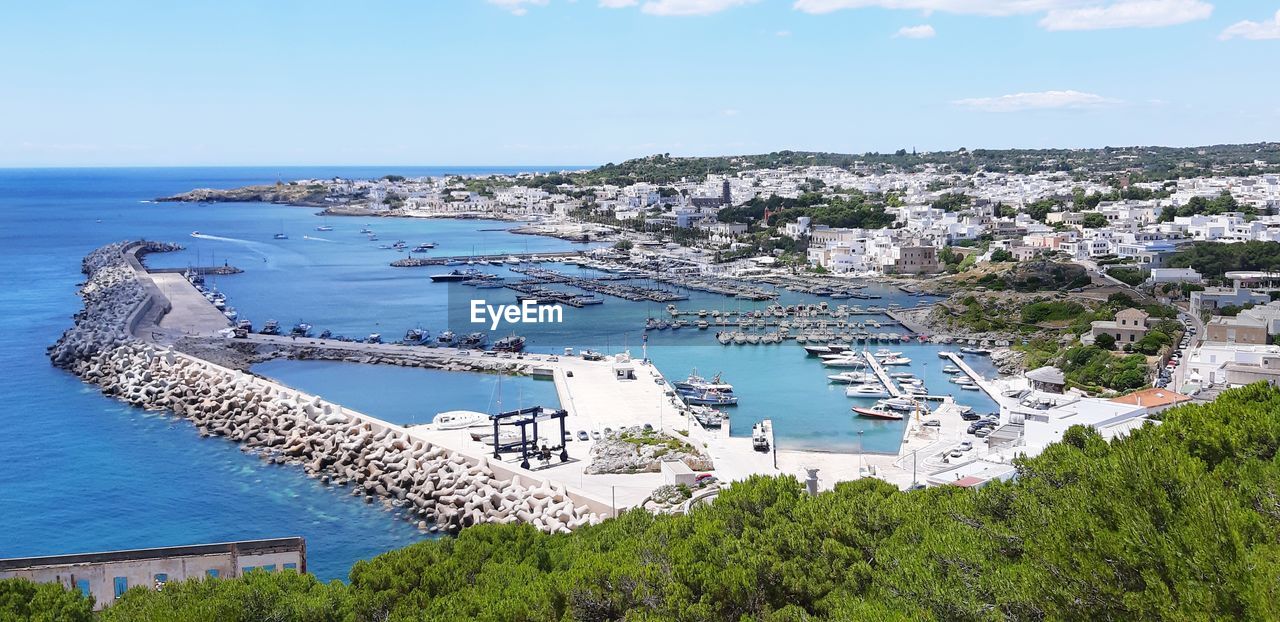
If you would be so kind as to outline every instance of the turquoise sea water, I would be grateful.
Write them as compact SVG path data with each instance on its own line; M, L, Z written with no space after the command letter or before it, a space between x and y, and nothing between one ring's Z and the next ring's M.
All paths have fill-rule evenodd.
M388 263L405 255L379 246L398 240L438 243L435 255L557 251L583 247L568 241L508 233L513 223L398 219L317 218L314 209L242 204L187 205L146 203L147 199L196 187L226 187L304 177L440 174L442 170L331 169L156 169L0 171L0 241L4 247L0 284L0 391L8 407L0 413L0 451L8 468L0 470L0 557L295 535L307 537L310 569L323 578L342 578L353 562L422 538L410 525L289 468L265 465L222 439L200 439L189 425L166 415L125 408L48 364L43 351L69 323L79 304L75 294L81 256L106 242L142 237L180 242L187 250L148 258L154 266L179 266L228 262L246 271L214 282L242 316L257 323L276 318L286 327L302 319L320 329L359 337L376 331L389 340L399 339L408 328L474 330L456 325L456 309L473 298L514 303L512 291L431 282L427 277L441 268L392 268ZM741 397L741 405L731 409L734 434L745 435L755 421L772 417L782 449L896 452L903 424L853 418L842 387L827 383L828 369L795 345L721 346L714 338L715 330L651 331L646 352L669 378L723 372ZM453 409L493 410L497 389L495 376L318 362L272 361L254 370L378 417L405 423L423 422L436 412ZM630 303L607 297L605 304L566 311L565 323L521 327L532 351L559 352L568 347L641 354L645 318L664 316L664 304ZM994 408L984 396L948 384L934 345L889 345L914 360L911 369L936 393L951 393L982 411ZM529 379L505 379L501 390L503 407L555 402L553 384ZM751 309L765 305L689 291L681 309ZM895 289L872 285L867 291L884 295L880 301L847 301L862 306L917 303ZM381 239L372 243L358 231L368 225ZM818 300L784 292L783 303ZM515 278L505 267L485 266L484 271ZM970 363L989 373L989 363L979 358ZM315 232L318 224L332 226L334 231ZM547 264L566 273L579 269ZM271 239L280 230L290 239Z

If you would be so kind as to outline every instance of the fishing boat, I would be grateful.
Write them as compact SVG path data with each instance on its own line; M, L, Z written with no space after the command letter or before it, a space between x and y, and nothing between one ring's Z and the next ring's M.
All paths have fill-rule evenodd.
M312 326L304 322L300 322L291 329L291 336L300 337L311 337Z
M260 334L267 335L278 335L280 331L279 328L279 323L275 320L267 320L260 331Z
M492 421L487 414L474 411L460 410L440 412L435 415L432 421L432 426L439 430L456 430L489 425Z
M860 416L874 419L889 420L902 420L906 416L902 413L875 408L854 407L851 408L852 412Z
M445 330L437 336L437 344L444 346L448 346L453 345L456 339L455 333L449 330Z
M519 352L524 349L526 341L524 337L513 334L498 340L493 344L493 350L503 352Z
M332 332L327 329L322 331L319 335L319 339L330 339L332 336Z
M736 405L738 402L738 398L731 394L713 391L704 391L702 392L687 393L681 392L680 394L686 404L693 405L718 406L725 406Z
M410 344L418 344L427 339L427 332L419 328L412 328L407 331L404 337L404 342Z
M382 343L382 341L380 333L372 333L366 338L365 342L371 344L378 344Z
M458 347L465 348L483 348L487 341L487 335L482 332L473 332L464 337Z
M713 391L725 393L733 393L733 385L722 381L721 374L717 374L709 380L697 375L696 368L685 380L672 383L677 390L698 392Z
M860 398L884 398L890 395L883 385L875 384L862 384L848 387L846 390L846 396Z

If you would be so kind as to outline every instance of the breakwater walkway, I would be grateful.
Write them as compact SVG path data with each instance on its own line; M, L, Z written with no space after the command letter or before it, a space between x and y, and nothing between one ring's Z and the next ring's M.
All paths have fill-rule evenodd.
M80 292L86 303L76 322L48 351L52 362L132 405L149 409L165 409L194 423L203 434L226 437L258 452L274 462L296 464L312 476L337 484L353 486L355 492L403 509L425 529L439 526L452 529L483 522L526 522L546 531L567 531L614 513L613 504L516 466L449 445L435 435L386 422L262 378L177 351L143 338L160 331L156 320L185 305L173 305L139 262L140 253L174 249L154 242L103 246L85 259L83 266L88 280Z
M697 426L660 372L648 362L615 356L599 360L529 353L517 354L385 343L377 344L251 333L242 338L230 338L226 320L190 281L174 275L149 273L132 251L126 252L136 281L152 289L151 304L162 312L149 314L151 324L141 322L133 333L161 349L194 341L214 352L252 350L262 352L253 359L278 358L332 360L449 370L551 377L555 384L561 407L566 410L572 438L565 444L571 459L568 463L551 462L549 468L519 469L519 453L497 461L491 458L492 447L473 437L472 430L435 430L423 426L401 427L355 412L361 420L374 421L441 450L502 472L505 480L517 475L525 487L544 484L560 490L579 507L589 507L588 515L609 516L617 509L639 506L663 480L659 473L619 474L586 474L599 431L648 425L689 439L711 456L721 480L740 479L756 473L776 473L763 455L752 451L749 438L723 436ZM259 378L272 385L274 391L298 392L288 387ZM502 408L512 409L529 404L505 403ZM578 440L578 431L589 432L589 440Z

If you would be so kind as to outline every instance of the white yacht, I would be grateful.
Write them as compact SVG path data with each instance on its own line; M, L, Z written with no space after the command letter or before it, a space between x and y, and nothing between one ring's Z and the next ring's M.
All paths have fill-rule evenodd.
M454 410L438 413L432 420L433 428L440 430L455 430L488 425L492 422L487 414L474 411Z

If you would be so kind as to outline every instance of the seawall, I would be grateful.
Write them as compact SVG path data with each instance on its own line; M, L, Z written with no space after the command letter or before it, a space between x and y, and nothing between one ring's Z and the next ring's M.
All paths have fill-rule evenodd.
M605 504L480 456L469 456L416 437L411 430L364 415L264 379L138 339L133 335L166 314L169 303L151 281L137 276L144 273L134 254L172 250L178 247L153 241L110 244L87 255L81 267L88 278L80 291L85 308L75 316L75 322L48 351L52 363L101 388L102 392L140 408L169 411L192 422L203 434L223 436L266 455L271 461L297 465L310 475L337 485L350 485L369 502L379 498L420 518L420 528L443 527L452 530L479 523L525 522L547 532L564 532L599 520L610 511Z

